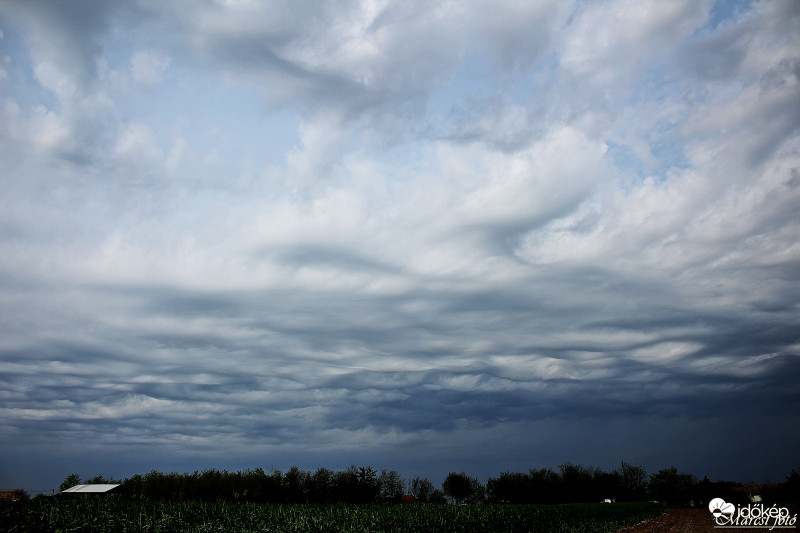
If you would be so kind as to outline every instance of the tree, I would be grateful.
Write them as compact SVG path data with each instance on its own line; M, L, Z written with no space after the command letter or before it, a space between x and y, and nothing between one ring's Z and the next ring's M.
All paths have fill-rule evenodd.
M496 478L489 478L487 482L487 487L488 497L490 501L498 502L517 503L533 503L531 487L532 487L531 478L528 474L507 472L502 473Z
M469 503L480 503L484 502L485 496L485 487L479 482L477 478L473 477L469 477L469 485L470 483L469 495L467 499Z
M427 503L442 504L447 504L447 498L443 491L439 489L434 489L430 495Z
M143 476L139 474L135 474L135 475L124 480L119 490L119 493L123 494L130 498L134 498L139 499L143 497L143 484L144 486Z
M634 466L622 461L620 469L614 472L619 476L620 490L621 491L617 498L623 501L634 501L643 499L646 493L647 481L647 477L646 470L640 466Z
M380 489L377 476L377 471L368 465L367 467L358 467L358 471L357 475L359 488L358 492L359 496L358 501L365 503L370 503L375 501L380 493Z
M559 470L561 475L562 493L562 497L564 501L573 502L588 502L597 501L601 498L607 497L598 492L596 481L599 477L600 471L596 468L582 466L567 462L559 466Z
M449 472L442 484L442 491L455 502L458 503L465 501L469 491L469 483L468 476L464 473Z
M445 479L442 485L443 492L455 502L460 503L468 502L475 503L483 501L484 495L484 487L476 478L468 476L463 472L460 473L450 472Z
M542 468L538 469L530 469L528 475L530 479L532 500L535 503L554 503L562 501L561 483L561 479L559 474L550 468Z
M59 486L59 491L61 492L72 487L76 485L81 484L81 480L79 475L75 473L67 475L63 482Z
M783 483L768 483L764 484L761 494L763 501L777 504L783 506L796 506L796 503L800 501L800 468L792 470Z
M85 484L100 484L117 483L110 478L106 478L101 474L91 478L84 481Z
M678 474L677 467L672 467L659 470L656 474L651 474L648 486L648 490L654 499L676 505L683 505L688 503L692 490L697 483L695 478L689 474Z
M283 475L283 491L287 502L294 503L307 503L307 496L309 481L311 474L298 468L297 466L293 466Z
M414 496L418 502L429 502L435 490L433 484L426 478L422 478L415 476L410 483L410 494Z
M394 470L382 470L378 478L379 491L379 498L383 501L399 501L403 494L405 483L401 476Z
M309 478L309 500L316 503L330 503L334 497L334 485L335 473L327 468L320 468Z
M380 491L376 471L370 467L358 467L351 465L347 470L338 472L334 476L334 483L338 500L350 503L371 503L375 501Z
M795 502L800 501L800 468L793 470L786 478L786 480L782 488L782 496L787 501Z

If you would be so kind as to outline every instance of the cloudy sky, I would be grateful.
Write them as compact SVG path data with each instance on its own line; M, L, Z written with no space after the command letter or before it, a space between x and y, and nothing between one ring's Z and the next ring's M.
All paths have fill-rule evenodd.
M373 466L440 480L452 469L481 478L569 461L611 470L624 460L652 471L672 465L701 477L746 481L781 480L800 463L800 22L798 1L611 0L607 1L170 1L3 1L0 8L0 488L52 489L69 473L123 477L152 470Z

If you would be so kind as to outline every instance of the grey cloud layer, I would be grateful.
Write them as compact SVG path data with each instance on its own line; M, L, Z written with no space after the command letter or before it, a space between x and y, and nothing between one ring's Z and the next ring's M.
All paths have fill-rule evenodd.
M0 167L5 193L0 201L0 411L5 422L0 439L14 456L61 446L78 456L83 441L100 457L121 449L130 463L158 448L166 454L211 457L224 446L242 457L357 462L361 456L392 460L386 449L414 445L416 458L397 454L397 464L436 463L494 443L502 453L482 466L489 473L540 461L645 461L659 467L693 454L681 439L704 445L691 466L734 477L736 453L753 448L751 440L726 450L737 420L770 429L769 460L754 466L776 476L796 443L800 339L800 148L798 11L792 2L761 2L716 21L717 5L687 2L393 4L209 3L72 4L73 8L13 1L0 6L4 45L0 67ZM276 159L239 156L270 151L260 136L229 131L219 139L202 127L233 119L215 112L214 96L257 94L256 108L231 106L243 124L255 113L294 127L297 141ZM169 82L195 88L180 102L170 101ZM576 444L593 437L610 451L593 455Z

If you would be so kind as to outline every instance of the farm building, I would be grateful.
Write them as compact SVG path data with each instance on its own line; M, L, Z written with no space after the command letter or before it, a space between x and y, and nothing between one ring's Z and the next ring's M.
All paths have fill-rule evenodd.
M79 484L61 491L61 494L110 494L117 487L121 484Z
M7 501L17 501L22 500L26 498L24 491L17 490L13 491L0 491L0 500Z

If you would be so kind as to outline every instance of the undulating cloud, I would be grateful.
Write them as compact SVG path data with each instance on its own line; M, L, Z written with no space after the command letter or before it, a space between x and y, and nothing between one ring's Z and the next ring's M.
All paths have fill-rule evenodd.
M361 462L435 478L455 469L485 476L570 461L612 468L621 460L655 469L673 464L703 477L776 480L796 466L800 361L800 63L799 8L790 0L751 2L608 2L140 2L0 3L0 403L3 483L52 486L76 468L122 476L144 471L260 466L342 467Z

